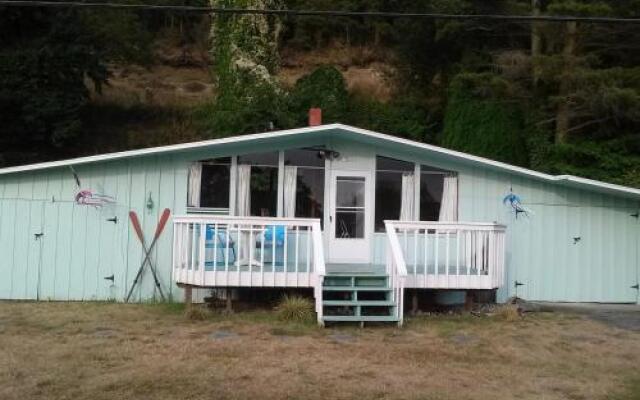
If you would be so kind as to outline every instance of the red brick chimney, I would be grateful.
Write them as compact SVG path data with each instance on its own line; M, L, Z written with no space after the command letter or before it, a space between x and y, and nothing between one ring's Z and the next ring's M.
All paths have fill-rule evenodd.
M317 126L322 124L322 110L319 108L310 108L309 111L309 123L308 121L309 126Z

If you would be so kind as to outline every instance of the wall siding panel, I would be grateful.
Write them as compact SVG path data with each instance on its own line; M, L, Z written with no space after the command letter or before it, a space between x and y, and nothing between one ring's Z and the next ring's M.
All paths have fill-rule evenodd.
M255 144L230 145L223 150L197 150L95 163L76 167L84 188L90 188L114 197L115 203L99 207L82 206L75 203L76 184L68 167L0 176L0 298L70 300L123 300L134 279L143 258L142 248L131 226L128 216L130 209L138 213L148 245L152 239L160 214L164 208L170 208L172 216L186 213L187 170L191 160L255 151ZM499 301L515 295L515 281L523 283L518 289L518 295L531 300L572 301L637 302L637 291L629 288L637 282L640 221L629 216L638 210L638 201L542 181L510 173L468 166L453 160L425 157L418 151L400 151L331 137L313 143L333 145L346 157L343 164L373 165L376 152L392 157L459 171L459 212L461 221L498 222L507 225L507 267L505 285L498 292ZM175 285L171 277L172 230L171 219L153 251L152 259L165 293L175 300L182 300L182 290ZM150 271L146 268L140 285L134 292L134 301L159 300ZM511 189L521 197L532 215L516 217L501 201ZM378 232L371 247L373 263L385 263L386 236ZM198 290L193 294L196 299L204 297L210 291ZM154 205L150 211L145 207L150 192ZM289 145L297 146L310 144L292 140ZM44 232L40 240L35 240L34 233ZM582 240L574 245L573 238L579 236ZM117 216L118 223L106 221ZM275 144L260 149L276 149ZM103 279L113 275L114 281Z

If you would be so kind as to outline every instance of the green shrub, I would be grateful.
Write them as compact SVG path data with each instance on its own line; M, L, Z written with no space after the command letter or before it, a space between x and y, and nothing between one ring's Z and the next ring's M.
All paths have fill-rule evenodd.
M492 74L459 74L452 82L449 88L449 98L444 119L444 130L442 140L442 145L449 148L521 166L527 166L529 157L527 150L527 144L523 136L524 130L524 120L521 111L517 105L508 101L511 89L508 83L503 79Z
M310 108L317 107L322 109L322 118L324 123L343 122L346 115L349 103L349 98L344 77L341 72L334 67L330 66L321 66L309 74L299 79L296 83L290 95L290 105L289 109L295 122L293 123L298 126L306 124L307 113Z
M310 299L297 295L284 295L282 299L276 308L278 318L283 321L290 322L308 323L313 322L315 316L314 305Z

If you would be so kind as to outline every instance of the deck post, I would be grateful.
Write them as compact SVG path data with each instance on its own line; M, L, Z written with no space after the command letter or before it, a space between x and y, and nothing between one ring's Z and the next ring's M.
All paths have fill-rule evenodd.
M193 301L192 292L192 285L184 285L184 299L185 307L186 309L190 309L192 305L192 299Z
M419 308L418 290L414 289L412 292L412 307L411 312L414 316L418 314Z
M233 311L232 300L232 289L230 288L226 288L225 295L226 306L225 307L225 312L230 313L234 312Z
M475 290L466 290L465 293L465 305L464 307L466 311L472 311L473 309L474 304L475 300Z

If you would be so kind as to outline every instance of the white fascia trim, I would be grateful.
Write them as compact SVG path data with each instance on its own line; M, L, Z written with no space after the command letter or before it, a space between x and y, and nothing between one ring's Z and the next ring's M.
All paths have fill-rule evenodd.
M552 182L570 182L589 187L603 189L614 192L629 194L640 196L640 189L617 185L571 175L551 175L493 160L457 151L393 136L347 125L337 123L331 124L277 131L273 131L194 142L118 152L51 162L47 162L0 169L0 175L44 169L119 159L138 156L159 154L168 152L194 149L223 144L248 142L254 140L268 138L279 138L304 133L319 132L338 129L366 136L378 140L392 142L450 157L474 162L510 172Z
M240 143L258 139L283 137L302 133L315 132L338 128L337 124L315 126L278 131L274 131L215 139L149 148L102 154L98 155L81 157L58 161L31 164L0 169L0 175L51 168L105 161L138 156L151 155L168 152L194 149L216 145L231 143Z
M393 136L340 124L336 124L336 128L350 131L381 140L390 141L455 158L462 159L490 166L507 171L553 182L571 182L586 186L609 190L609 191L620 192L640 196L640 189L637 189L625 186L607 183L586 178L570 175L551 175L493 160L482 157L440 147Z

